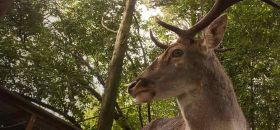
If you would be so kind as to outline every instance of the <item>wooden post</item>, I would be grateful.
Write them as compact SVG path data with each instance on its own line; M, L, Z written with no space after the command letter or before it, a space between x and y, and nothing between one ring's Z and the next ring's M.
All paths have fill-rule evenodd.
M32 130L37 117L35 114L31 114L33 115L31 116L29 121L25 129L26 130Z

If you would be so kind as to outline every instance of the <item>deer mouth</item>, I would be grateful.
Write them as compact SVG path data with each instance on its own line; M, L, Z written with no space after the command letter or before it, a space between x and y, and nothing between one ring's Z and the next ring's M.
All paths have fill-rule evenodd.
M134 98L136 103L142 103L151 101L155 96L155 91L151 88L149 84L143 83L143 80L137 80L133 82L129 85L128 90L129 94Z
M147 89L143 89L145 90L140 90L136 92L135 93L133 97L135 98L141 94L144 93L149 93L151 91Z
M136 90L133 95L132 95L136 103L143 103L151 101L155 96L155 92L149 89L139 89L141 90Z

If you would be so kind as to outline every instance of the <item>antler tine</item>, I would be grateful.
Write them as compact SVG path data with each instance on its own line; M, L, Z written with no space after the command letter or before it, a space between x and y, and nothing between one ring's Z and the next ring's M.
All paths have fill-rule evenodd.
M189 29L185 31L185 36L189 37L193 37L196 33L202 30L206 27L214 20L219 16L228 8L234 4L237 3L242 0L216 0L216 1L213 7L212 8L202 19Z
M179 36L183 36L184 34L184 30L181 29L177 27L164 22L157 18L156 17L156 22L163 27L174 32Z
M155 45L159 47L159 48L166 49L168 48L168 45L166 45L157 40L154 36L152 32L152 30L150 30L150 35L151 39L155 44Z

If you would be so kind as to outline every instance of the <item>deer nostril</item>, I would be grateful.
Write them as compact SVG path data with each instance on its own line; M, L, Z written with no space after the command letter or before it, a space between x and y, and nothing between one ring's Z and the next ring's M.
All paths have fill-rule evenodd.
M135 86L138 81L139 80L136 80L132 82L128 85L128 93L131 94L131 91L134 86L135 88Z
M131 94L132 93L132 89L136 86L137 83L141 84L142 87L149 86L147 85L151 83L152 82L148 79L144 78L138 78L138 79L132 82L128 85L128 93Z

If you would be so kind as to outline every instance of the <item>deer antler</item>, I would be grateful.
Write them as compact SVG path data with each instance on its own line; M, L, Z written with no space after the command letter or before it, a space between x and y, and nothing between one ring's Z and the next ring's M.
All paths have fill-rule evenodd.
M214 5L210 11L198 22L193 26L190 29L184 30L181 29L172 25L166 23L160 20L157 20L157 23L165 28L174 32L180 37L189 39L194 37L196 33L197 33L202 30L206 27L214 20L223 13L226 9L242 0L216 0L215 4ZM261 0L264 2L276 8L280 9L280 5L270 0Z
M192 37L198 32L202 30L206 27L214 20L219 16L228 8L233 5L237 3L242 0L216 0L216 1L213 7L212 8L202 19L189 29L184 31L183 35L179 36L183 38L185 37L187 38Z
M157 46L160 48L164 49L168 48L168 45L166 45L157 40L154 36L152 32L152 30L150 30L150 35L151 39L155 44Z
M156 21L157 23L165 28L174 32L179 36L184 35L185 30L183 30L177 27L164 22L157 18L156 17Z

